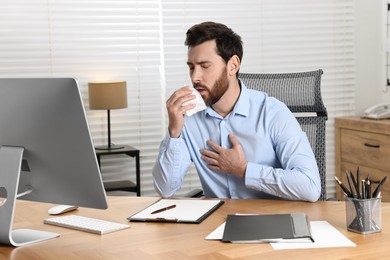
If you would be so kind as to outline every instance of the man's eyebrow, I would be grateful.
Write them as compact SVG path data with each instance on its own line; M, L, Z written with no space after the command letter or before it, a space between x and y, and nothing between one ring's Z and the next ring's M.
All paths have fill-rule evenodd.
M211 63L211 61L201 61L199 62L195 62L195 64L200 65L204 64ZM192 62L187 61L187 65L194 65L194 63Z

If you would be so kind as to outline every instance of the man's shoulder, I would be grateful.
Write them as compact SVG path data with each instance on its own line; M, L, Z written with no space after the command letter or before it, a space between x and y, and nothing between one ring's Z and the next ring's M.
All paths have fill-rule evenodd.
M283 107L286 105L284 103L277 99L271 96L270 96L265 92L257 90L251 89L247 89L248 93L249 101L255 104L257 104L261 106L268 106L278 108Z

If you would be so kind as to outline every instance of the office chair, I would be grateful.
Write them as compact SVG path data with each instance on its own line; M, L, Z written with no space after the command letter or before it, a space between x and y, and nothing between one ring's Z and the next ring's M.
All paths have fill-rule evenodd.
M266 74L244 73L240 73L239 77L245 84L249 88L265 92L270 96L274 97L286 104L287 106L296 117L303 130L306 134L313 150L319 170L321 182L321 194L319 200L326 200L326 150L325 143L327 112L322 99L321 92L321 82L322 70L315 71L288 73Z
M296 117L303 130L307 135L315 156L319 170L321 182L321 194L319 200L326 200L326 160L325 135L327 115L327 111L323 103L320 86L323 70L316 70L316 71L289 73L266 74L256 73L240 73L239 77L245 84L249 88L265 92L270 96L274 97L286 104L287 106ZM195 189L184 195L187 197L201 197L203 194L201 189Z

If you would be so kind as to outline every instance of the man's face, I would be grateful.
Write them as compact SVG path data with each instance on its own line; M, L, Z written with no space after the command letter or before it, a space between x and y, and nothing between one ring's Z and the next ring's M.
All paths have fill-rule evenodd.
M188 53L188 59L187 63L189 68L191 79L194 87L201 95L207 105L211 106L220 100L228 88L229 84L227 76L227 71L225 62L216 52L216 44L214 40L203 43L197 46L189 48Z

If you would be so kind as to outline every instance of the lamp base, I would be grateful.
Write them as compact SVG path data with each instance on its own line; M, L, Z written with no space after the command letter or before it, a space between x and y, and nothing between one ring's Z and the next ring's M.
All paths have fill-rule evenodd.
M98 146L95 147L96 150L115 150L124 148L124 146L111 144L110 146L106 145Z

